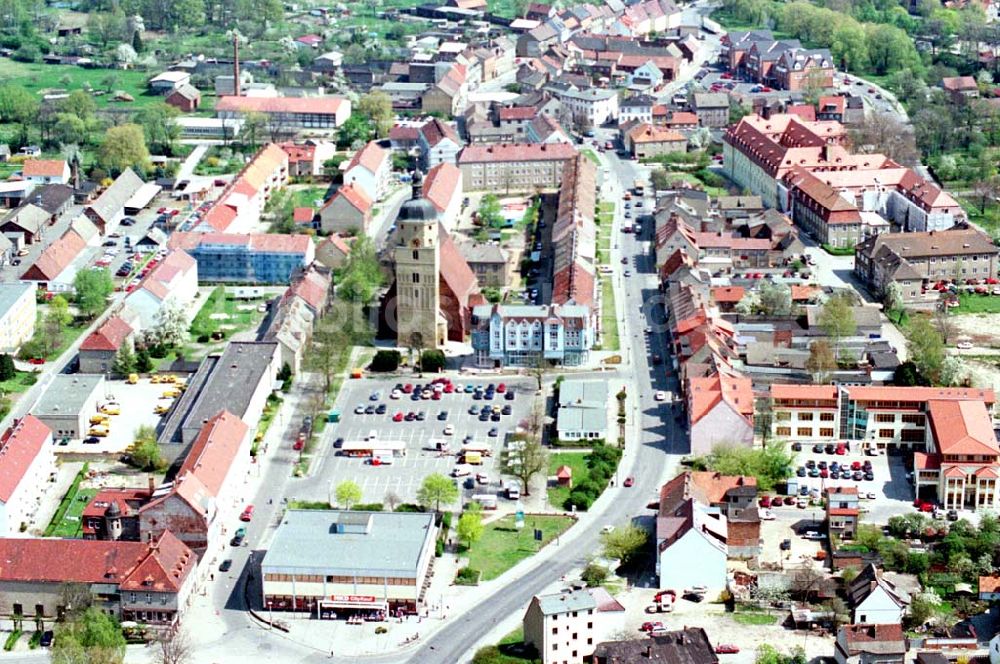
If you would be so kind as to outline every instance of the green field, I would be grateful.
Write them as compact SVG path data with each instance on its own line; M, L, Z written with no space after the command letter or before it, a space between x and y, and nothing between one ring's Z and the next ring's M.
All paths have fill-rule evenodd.
M554 515L526 515L524 528L520 530L515 529L513 515L509 515L486 525L482 537L465 554L469 560L469 566L481 572L481 582L494 579L521 561L531 556L570 527L574 521L570 517ZM534 541L534 529L542 529L543 537L541 542Z
M323 186L311 186L305 188L293 190L292 197L295 207L316 207L316 200L324 200L328 188Z
M0 81L20 85L29 90L41 94L45 91L52 91L84 89L105 90L111 86L105 84L106 79L113 77L115 82L113 86L114 90L123 91L134 97L135 101L131 102L112 101L113 94L105 94L94 97L98 107L125 108L133 108L152 104L163 100L163 96L147 94L147 80L153 75L149 72L133 70L103 69L91 69L67 65L53 65L17 62L7 58L0 58Z
M960 306L950 310L953 315L960 314L1000 313L1000 296L972 294L959 294L959 300Z
M588 157L595 165L600 166L601 163L596 153L592 150L588 148L581 149L581 153Z
M615 351L619 350L618 322L616 311L614 289L611 278L601 278L602 298L602 309L601 313L602 323L602 335L601 350L611 351Z
M211 335L221 329L225 329L227 337L233 333L250 329L262 319L264 314L257 311L256 307L260 301L256 300L238 300L233 297L227 296L223 287L219 287L213 291L191 323L190 332L193 337L197 338ZM252 307L249 309L241 309L241 307ZM223 314L228 317L222 319Z
M97 489L77 489L74 495L67 505L67 510L60 516L58 512L46 532L46 536L68 538L79 538L82 534L82 513L89 502L97 493Z
M573 485L577 485L585 480L589 476L586 459L587 452L562 452L550 454L548 474L550 477L555 475L558 468L564 465L569 466L572 470ZM550 506L559 509L564 509L564 504L570 493L570 487L554 486L548 487L548 499Z
M21 393L26 391L37 382L37 375L32 372L28 372L16 371L15 377L6 381L0 381L0 394Z

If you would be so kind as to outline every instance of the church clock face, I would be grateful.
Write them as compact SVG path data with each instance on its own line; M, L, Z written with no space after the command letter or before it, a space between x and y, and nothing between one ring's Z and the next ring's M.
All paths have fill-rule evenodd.
M412 246L416 248L420 247L421 246L421 242L419 238L414 238L412 241Z

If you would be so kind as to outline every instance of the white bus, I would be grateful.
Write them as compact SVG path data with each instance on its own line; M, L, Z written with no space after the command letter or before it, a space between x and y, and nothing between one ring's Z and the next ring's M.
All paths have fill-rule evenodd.
M481 505L484 510L496 510L498 507L496 494L476 494L471 497L471 502L475 502Z

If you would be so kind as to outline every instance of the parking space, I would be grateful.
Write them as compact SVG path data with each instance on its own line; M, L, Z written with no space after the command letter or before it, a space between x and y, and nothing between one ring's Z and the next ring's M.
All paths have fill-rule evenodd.
M441 390L439 398L412 398L412 392L405 392L406 386L427 385L428 380L363 379L345 383L337 402L342 422L328 426L324 433L325 455L320 472L332 487L346 479L356 481L363 490L363 502L381 502L390 491L405 501L413 501L424 478L431 473L450 475L458 468L462 474L457 479L467 499L476 493L495 493L500 489L499 456L507 434L513 432L530 411L535 389L531 380L519 379L505 381L501 389L499 380L456 380L452 394ZM373 434L381 441L399 445L403 453L392 458L390 463L373 464L371 458L345 456L344 447L366 439ZM461 463L460 452L465 444L485 447L480 464ZM476 483L476 474L485 473L487 483ZM496 389L491 398L487 398L488 386L492 383ZM397 385L401 388L398 399L390 397ZM479 396L473 391L476 386L482 388ZM438 443L448 447L444 450L438 449Z
M807 492L814 490L821 492L830 487L852 486L857 488L860 494L873 493L872 500L882 495L884 487L892 481L885 455L866 455L860 448L859 443L841 445L830 443L802 443L794 445L792 449L796 454L795 478L801 495L802 488L806 488Z
M57 450L62 453L119 454L125 451L133 442L136 429L143 425L157 427L164 414L155 413L156 405L171 406L177 399L163 399L164 392L168 391L172 386L168 384L152 384L149 378L142 378L135 384L129 384L124 380L106 380L106 390L100 402L102 406L117 403L119 414L107 414L107 436L88 436L81 440L72 440L58 446ZM93 413L94 418L98 417L99 413Z

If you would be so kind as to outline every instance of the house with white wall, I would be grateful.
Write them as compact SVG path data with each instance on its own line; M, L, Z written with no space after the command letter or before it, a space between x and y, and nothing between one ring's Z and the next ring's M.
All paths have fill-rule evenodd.
M371 141L355 154L348 164L343 177L344 185L351 184L362 189L372 201L381 200L388 192L389 182L392 166L391 151L380 147L377 142Z
M0 536L15 536L27 529L38 508L51 476L56 471L54 455L52 449L52 432L42 421L30 414L18 421L0 437Z
M543 664L579 664L590 660L596 645L624 627L625 608L602 587L534 596L523 618L524 642L536 648Z
M909 599L891 582L883 576L883 571L869 563L848 586L848 599L852 610L853 622L857 624L900 624L909 604Z

